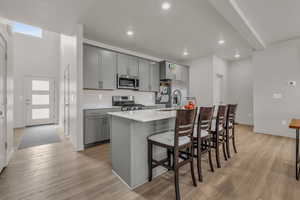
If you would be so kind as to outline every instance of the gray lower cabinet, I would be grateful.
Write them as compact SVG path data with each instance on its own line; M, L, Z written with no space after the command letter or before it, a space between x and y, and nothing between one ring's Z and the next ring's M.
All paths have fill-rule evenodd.
M159 91L159 81L160 83L159 74L159 64L155 62L146 60L144 59L139 59L139 77L140 83L139 90L142 91L150 91L155 92Z
M116 89L116 61L117 63L116 53L86 44L84 44L83 51L83 89Z
M138 62L138 58L133 56L128 55L119 53L117 56L117 72L120 76L121 75L138 76L139 75L139 71L138 67L139 63Z
M93 146L94 145L100 143L106 142L110 140L110 121L111 117L107 114L107 112L111 112L120 111L120 109L96 109L94 110L85 110L84 113L84 143L85 147Z

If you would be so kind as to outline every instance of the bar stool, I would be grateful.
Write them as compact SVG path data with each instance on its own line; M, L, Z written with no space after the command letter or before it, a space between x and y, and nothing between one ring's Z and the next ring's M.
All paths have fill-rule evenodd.
M193 184L196 188L197 184L195 178L194 171L193 158L194 154L193 139L193 130L194 126L195 114L196 110L177 110L175 127L175 131L166 132L153 135L148 137L148 160L149 178L149 182L152 181L152 170L158 166L162 166L169 170L173 170L175 173L175 182L176 200L180 200L179 177L179 168L187 164L190 164L191 176L192 176ZM167 158L162 160L158 161L153 158L153 145L159 146L167 149L168 154ZM185 151L190 152L186 158L182 159L179 158L179 151ZM173 155L173 162L171 165L171 155Z
M197 150L197 156L196 154L197 159L197 163L198 175L199 181L202 182L203 181L202 170L201 160L202 156L204 153L208 153L210 167L212 172L214 172L214 169L212 161L211 152L211 127L214 110L214 106L212 107L200 107L198 118L198 121L194 129L194 136L193 140L194 146Z
M228 107L227 115L226 120L226 127L225 125L226 133L226 144L227 154L228 158L231 158L230 149L230 139L232 139L233 148L235 153L237 153L236 145L235 140L235 119L237 107L237 104L229 104Z
M219 168L221 168L220 157L220 145L222 144L223 149L224 159L227 160L226 151L226 146L225 148L226 142L226 131L225 126L226 122L227 106L228 105L220 105L219 104L217 113L216 122L212 124L211 132L212 136L212 140L211 147L215 149L217 166Z

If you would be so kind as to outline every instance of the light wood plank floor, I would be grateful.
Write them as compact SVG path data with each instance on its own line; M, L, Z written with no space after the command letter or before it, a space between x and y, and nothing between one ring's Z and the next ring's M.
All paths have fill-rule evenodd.
M0 200L7 200L96 200L107 200L111 199L130 200L171 199L175 198L172 172L167 173L136 189L132 192L114 176L111 171L110 145L103 145L92 148L80 153L74 152L70 142L64 138L61 143L40 146L17 151L6 170L0 175ZM300 182L295 181L294 157L295 153L294 140L285 138L253 133L250 127L238 126L237 131L238 148L239 152L226 162L222 159L222 169L216 169L215 173L210 172L206 157L203 164L204 174L204 183L198 183L198 187L193 187L188 166L181 170L180 183L182 198L194 200L287 200L300 200Z

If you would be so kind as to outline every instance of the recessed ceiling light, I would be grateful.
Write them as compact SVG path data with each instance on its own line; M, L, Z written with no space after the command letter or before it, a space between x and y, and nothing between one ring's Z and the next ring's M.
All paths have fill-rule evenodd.
M222 40L222 39L218 41L218 45L219 44L221 45L225 43L225 40Z
M238 53L236 53L234 57L236 58L240 58L240 54Z
M161 6L163 10L169 10L171 6L172 5L168 2L166 2L162 3L162 6Z
M186 51L184 51L183 54L185 56L187 56L189 53Z
M133 31L129 30L128 29L127 34L129 36L131 36L135 33Z

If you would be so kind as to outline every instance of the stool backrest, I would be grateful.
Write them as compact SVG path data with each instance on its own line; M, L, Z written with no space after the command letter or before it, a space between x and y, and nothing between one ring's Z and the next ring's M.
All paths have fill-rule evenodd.
M192 138L193 134L193 130L195 117L196 116L195 113L197 110L198 109L195 109L191 110L177 110L176 119L174 139L174 145L178 147L179 137L186 136Z
M219 131L224 129L226 124L226 118L228 106L226 105L219 105L218 108L217 116L216 121L216 131L219 132Z
M210 132L212 120L214 112L214 106L210 107L200 107L198 118L197 131L197 137L200 138L201 138L201 130L204 130Z
M236 113L237 108L237 104L229 104L228 107L227 115L226 124L227 125L231 124L234 125Z

